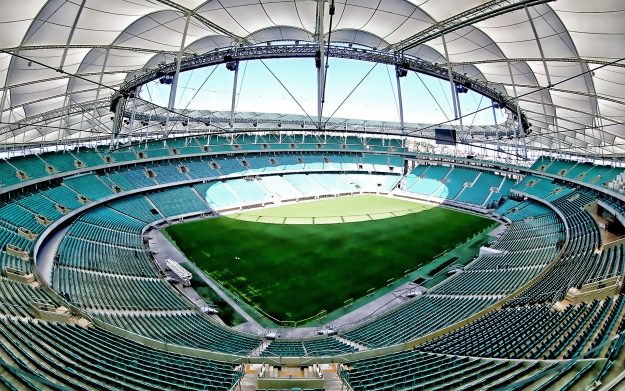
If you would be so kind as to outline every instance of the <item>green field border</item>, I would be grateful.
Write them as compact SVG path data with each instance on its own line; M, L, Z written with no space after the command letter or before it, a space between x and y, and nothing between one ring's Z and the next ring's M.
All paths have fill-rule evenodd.
M404 276L389 282L386 286L373 290L370 294L356 299L344 307L335 310L322 317L317 318L297 326L306 327L319 326L333 321L372 302L373 301L397 289L407 283L422 278L427 278L421 285L427 288L431 288L449 277L444 271L449 270L452 266L459 265L464 266L473 260L474 256L480 251L470 251L471 256L465 256L444 268L434 276L430 276L429 272L437 267L447 261L457 253L468 249L475 244L488 242L493 239L488 233L497 228L499 224L495 223L481 231L457 246L452 250L438 255L431 261L414 270L405 272Z
M409 199L411 201L432 207L440 207L462 213L469 214L492 220L492 224L461 243L457 244L453 249L438 255L427 263L414 270L406 269L404 276L388 282L387 286L379 287L372 287L372 292L362 297L347 300L345 305L328 313L324 311L307 319L296 321L283 321L276 319L265 313L259 308L251 305L235 293L224 287L221 283L210 276L208 272L195 263L196 267L226 295L236 302L238 306L262 326L267 328L286 327L318 327L333 321L369 303L409 282L422 278L427 279L422 285L427 288L431 288L450 277L444 272L455 265L465 265L471 262L478 253L480 249L470 250L473 245L485 243L493 239L487 234L500 226L500 222L496 221L490 216L441 204L434 204L421 200ZM272 216L253 215L251 212L235 213L215 216L220 217L240 218L242 220L263 223L274 223L280 220L294 219L296 224L300 223L310 224L320 220L320 224L347 222L342 216L338 218L343 221L338 221L336 216L324 216L319 218L307 217L276 218ZM398 210L397 216L393 212L383 213L377 213L373 215L384 215L373 219L370 214L356 215L347 215L347 217L354 217L361 221L370 221L382 218L390 218L404 215L423 208L408 208L404 210ZM428 273L459 253L464 255L458 261L446 266L432 277ZM166 226L160 230L164 235L176 248L180 250L166 230ZM402 198L388 197L400 200L406 200ZM266 218L274 221L261 221ZM299 222L300 219L307 222ZM300 203L287 204L295 205Z
M237 303L239 307L265 328L290 327L318 327L333 321L369 303L411 281L415 281L419 278L427 278L422 285L427 288L431 288L449 277L444 271L455 265L465 265L472 261L478 251L470 251L470 247L476 244L483 244L493 239L488 234L499 226L499 222L493 222L493 224L456 246L453 250L440 254L431 261L414 270L407 270L403 276L391 281L385 286L377 288L367 295L355 299L350 303L329 313L319 314L308 319L297 321L281 321L277 319L272 319L270 315L266 314L260 309L251 305L210 276L208 272L196 265L210 281L219 287L221 291ZM429 272L456 255L464 252L463 256L456 262L447 266L433 276L429 276ZM186 262L194 263L188 259ZM163 227L162 232L166 231Z

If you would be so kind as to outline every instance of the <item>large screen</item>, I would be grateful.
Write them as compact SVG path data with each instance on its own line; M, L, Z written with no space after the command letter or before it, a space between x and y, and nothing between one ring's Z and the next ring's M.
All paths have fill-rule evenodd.
M456 133L455 129L444 129L440 128L435 130L435 140L437 145L456 145Z

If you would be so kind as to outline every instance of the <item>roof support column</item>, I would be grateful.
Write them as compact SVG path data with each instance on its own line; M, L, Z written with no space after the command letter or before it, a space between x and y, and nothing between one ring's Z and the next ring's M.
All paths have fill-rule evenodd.
M231 106L230 121L230 125L231 129L234 129L235 121L235 114L237 90L238 75L239 67L239 61L235 61L227 64L228 69L234 72L233 84L232 95Z
M533 19L530 14L529 10L526 5L524 8L532 29L543 64L544 70L548 85L547 86L548 90L552 85L549 69L546 62L541 42L538 36L537 31L534 24ZM556 157L561 153L561 144L560 137L559 128L557 120L555 113L556 108L554 106L554 124L556 132L555 138L557 147ZM543 98L541 92L541 101L543 105L543 112L546 120L547 118L546 110Z
M525 148L525 135L522 126L520 106L520 102L519 101L513 74L511 66L509 61L510 60L506 61L510 76L513 89L513 94L516 101L517 109L517 130L515 133L517 141L516 140L515 145L518 145L518 137L522 135ZM522 150L522 156L525 160L527 157L526 150ZM516 153L518 156L518 149Z
M592 122L593 126L592 130L593 134L593 138L598 139L600 144L595 150L595 154L603 159L604 158L603 147L605 144L605 140L604 133L602 129L602 123L598 105L598 100L595 96L594 103L592 97L589 97L590 102L593 115L593 120ZM591 85L589 84L588 77L593 77L591 76L584 75L585 83L590 94L591 89ZM595 131L599 132L599 137L595 136ZM593 85L592 87L593 92L595 91Z
M94 106L92 112L92 120L95 120L97 117L97 107L101 88L104 74L106 67L110 51L110 47L107 47L103 61L96 91L96 95L94 101ZM112 133L115 134L115 128L114 128Z
M76 148L79 148L80 146L81 141L82 137L82 133L84 118L84 111L81 115L81 118L79 127L78 138L76 144Z
M597 107L598 115L596 119L600 130L600 134L601 142L604 147L606 152L608 149L608 144L606 140L606 132L602 131L604 125L603 124L603 119L600 114L598 105L598 101L597 103ZM603 147L602 150L602 155L601 153L603 163L605 164L608 160L605 153L603 153ZM612 155L615 155L614 141L612 144Z
M185 25L182 37L179 51L177 55L176 62L176 69L170 90L169 99L167 109L168 109L166 119L165 129L164 131L163 138L166 138L170 131L169 126L169 122L171 111L173 110L175 103L177 86L181 67L182 56L184 51L187 33L192 14L188 12L186 19Z
M61 125L61 129L59 131L59 136L57 140L57 144L59 142L64 143L64 140L68 133L68 129L70 125L69 122L69 111L70 99L70 95L66 95L64 101L63 107L65 112L64 115L59 122L59 125ZM64 127L62 124L64 121Z
M463 118L461 110L461 106L458 91L455 85L453 85L452 95L452 99L455 95L455 99L457 103L457 117L459 121L459 124L460 134L464 136ZM469 153L472 153L472 144L469 143L468 147L469 149ZM465 136L463 141L467 141Z
M123 125L123 112L125 109L127 99L123 97L118 100L113 119L113 131L111 132L110 149L112 149L117 145L119 141L117 138L119 131Z
M3 114L6 98L8 94L8 87L6 87L3 89L2 96L0 99L0 123L2 119L2 112Z
M441 34L441 39L442 39L445 57L447 64L449 81L451 90L451 95L453 104L454 112L454 119L458 119L458 113L457 102L455 98L455 94L456 90L455 85L453 80L452 69L449 59L448 50L447 48L445 36Z
M318 49L315 59L315 65L317 69L317 117L318 123L317 128L321 131L322 123L323 97L323 92L325 81L325 75L323 67L325 60L325 53L324 46L325 40L323 23L325 7L325 0L317 0L317 24L316 28Z
M129 123L128 136L128 144L129 146L132 142L132 138L133 132L135 128L134 123L135 125L136 105L137 107L136 101L138 96L140 92L141 86L137 86L134 92L133 98L133 102L132 106L131 115Z
M552 85L548 68L545 58L544 53L541 42L538 36L534 23L527 6L524 6L526 13L536 41L543 64L548 84L548 89Z
M556 112L557 109L554 106L554 122L556 133L556 144L558 149L556 155L557 156L562 154L561 144L560 133Z
M555 114L556 107L553 107L554 111L554 115L553 119L555 128L556 129L555 138L557 146L556 157L560 152L560 142L558 126L557 121L557 117ZM545 118L545 123L549 123L543 96L541 90L540 94L542 107L543 107L543 114Z
M139 134L139 139L138 143L140 144L143 140L147 142L147 139L149 134L149 130L151 122L152 116L152 111L150 111L148 115L147 125L146 126L142 126L142 128Z
M497 122L497 119L495 106L495 102L492 101L491 104L496 136L496 153L495 155L498 160L500 157L500 147L499 130L499 126Z
M400 123L400 127L403 135L404 127L404 119L403 102L401 89L400 74L399 69L396 68L396 79L397 83L398 101L399 111Z
M78 10L71 29L68 38L66 45L64 49L59 67L62 71L64 65L69 47L73 38L74 33L79 19L84 8L86 1L87 0L82 0Z

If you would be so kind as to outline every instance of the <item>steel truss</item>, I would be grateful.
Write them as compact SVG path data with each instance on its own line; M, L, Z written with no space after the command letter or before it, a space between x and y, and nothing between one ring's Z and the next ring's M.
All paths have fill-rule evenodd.
M391 47L397 51L405 51L436 39L464 27L473 25L481 21L524 8L550 2L555 0L492 0L486 3L470 9L443 21L439 22Z
M222 64L232 60L239 61L278 58L314 58L319 48L314 44L273 45L245 46L215 50L201 55L187 57L181 60L180 71L184 71ZM418 58L391 52L336 45L331 45L325 49L325 55L330 57L357 60L392 65L401 65L408 70L425 74L445 80L450 79L448 68ZM175 75L177 62L171 62L153 70L148 70L122 83L118 91L111 97L112 103L116 107L120 97L130 95L137 87L158 79L166 75ZM482 81L472 79L459 73L451 71L451 79L456 83L465 85L472 90L498 102L513 113L517 112L516 104L510 97Z

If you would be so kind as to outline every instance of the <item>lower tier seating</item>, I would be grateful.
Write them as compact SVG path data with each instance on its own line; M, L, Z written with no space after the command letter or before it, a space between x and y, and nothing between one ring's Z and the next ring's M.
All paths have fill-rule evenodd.
M335 338L321 338L319 339L312 339L296 341L286 340L276 340L270 343L261 353L262 356L296 357L303 356L327 356L355 352L357 349L340 341Z
M0 352L5 359L5 363L15 369L19 379L34 389L46 389L40 385L50 382L58 387L77 389L134 389L157 390L169 389L190 390L206 389L217 390L230 390L242 376L242 371L232 364L161 351L123 338L97 328L82 328L75 325L33 320L15 320L0 316Z
M386 314L342 334L347 339L372 348L395 344L411 340L443 327L448 326L469 316L483 309L496 302L497 298L445 297L432 297L425 295L410 301Z
M547 375L546 367L537 363L487 360L475 358L433 354L414 350L349 363L341 368L339 375L354 390L408 389L423 390L446 390L479 389L506 387L510 389L516 389L521 380L529 384L540 384ZM527 381L532 374L537 381Z
M182 314L143 313L135 315L109 314L103 313L96 316L113 325L159 341L177 345L190 346L196 348L229 353L239 355L247 355L257 348L262 341L262 338L235 332L222 326L219 326L201 315L188 311Z

